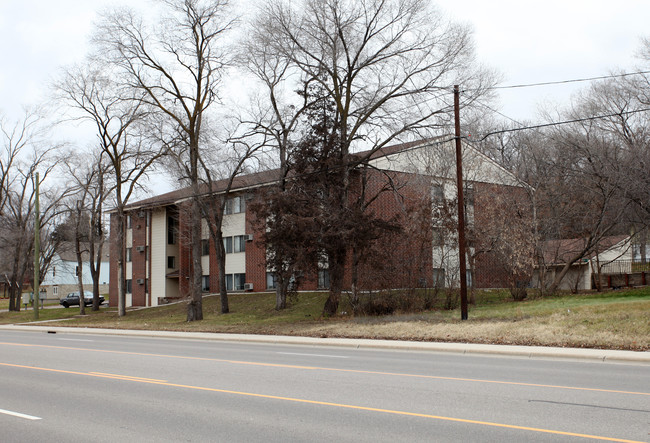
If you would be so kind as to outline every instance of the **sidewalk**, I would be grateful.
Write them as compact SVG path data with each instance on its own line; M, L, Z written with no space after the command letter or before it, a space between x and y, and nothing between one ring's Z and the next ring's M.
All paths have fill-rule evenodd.
M361 339L329 338L290 336L255 335L212 333L160 331L128 330L92 328L79 328L41 325L0 325L0 330L58 333L150 337L201 340L226 341L314 346L324 346L345 347L359 349L386 349L431 352L447 352L471 355L498 355L531 358L551 358L574 359L609 362L645 363L650 365L650 352L641 352L614 350L503 345L406 341Z

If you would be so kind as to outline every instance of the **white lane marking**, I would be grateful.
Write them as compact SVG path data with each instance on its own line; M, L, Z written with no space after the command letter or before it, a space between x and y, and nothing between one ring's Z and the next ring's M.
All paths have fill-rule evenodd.
M300 353L282 352L278 352L278 354L289 355L309 356L320 357L337 358L346 359L350 357L344 356L331 355L317 354Z
M42 418L29 415L11 411L0 409L0 413L30 420L41 420Z
M92 342L95 340L81 339L75 339L63 338L59 338L59 340L64 341L68 341L85 342Z

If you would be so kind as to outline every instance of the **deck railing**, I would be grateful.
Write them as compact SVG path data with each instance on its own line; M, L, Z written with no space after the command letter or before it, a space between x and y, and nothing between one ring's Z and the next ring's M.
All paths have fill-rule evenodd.
M635 260L631 260L618 260L614 262L603 265L601 269L602 274L611 275L617 275L637 273L646 272L650 272L650 262L647 261L645 262Z

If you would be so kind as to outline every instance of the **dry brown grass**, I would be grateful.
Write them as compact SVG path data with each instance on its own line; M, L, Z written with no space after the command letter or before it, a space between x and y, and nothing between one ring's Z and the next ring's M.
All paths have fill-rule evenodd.
M319 337L336 337L500 344L621 349L650 351L650 288L645 289L598 294L569 295L543 298L524 302L513 302L492 293L470 308L470 320L461 322L459 312L442 310L378 317L357 317L342 315L332 318L319 318L325 295L316 293L301 294L288 309L280 312L273 310L273 294L243 294L230 297L231 314L224 315L218 314L217 297L204 298L204 321L186 323L184 304L132 311L122 318L118 317L114 309L104 309L98 313L57 323L59 325L111 328L234 333L292 335ZM0 323L15 322L24 316L25 321L31 321L30 313L0 313ZM72 316L76 313L72 309L46 310L43 316Z

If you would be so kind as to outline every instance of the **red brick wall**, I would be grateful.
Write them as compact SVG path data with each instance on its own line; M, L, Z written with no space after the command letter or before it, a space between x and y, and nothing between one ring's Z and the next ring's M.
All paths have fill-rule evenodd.
M430 188L429 181L412 174L393 172L388 174L376 171L369 172L366 194L368 199L378 196L368 209L372 215L396 226L396 230L387 232L373 243L359 269L359 281L361 289L370 289L416 287L425 282L430 285L432 273ZM391 184L395 187L396 191L379 192ZM348 275L352 269L348 264Z
M190 226L189 224L190 218L189 214L190 208L189 204L184 204L179 206L178 213L178 228L177 239L179 255L178 259L179 275L179 297L187 297L190 293L190 281L192 264L191 266L190 232Z
M432 266L430 218L424 230L416 224L421 221L418 214L430 214L430 205L429 186L423 184L420 177L410 174L394 172L389 175L375 171L369 171L366 192L366 199L377 197L368 209L368 213L387 222L392 222L402 227L400 231L387 233L373 242L369 250L365 251L359 269L359 284L362 289L377 289L383 287L415 287L424 278L431 285ZM266 290L266 280L265 247L257 240L246 244L246 282L254 283L254 291ZM315 268L312 272L306 272L301 279L299 290L316 290L318 286L318 272ZM257 225L253 212L247 211L246 233L253 233L255 240L260 238L261 234L253 231ZM354 180L349 197L351 204L359 197L361 177L357 173L351 178ZM344 285L346 289L351 287L352 255L350 251L347 258ZM399 188L398 192L379 192L390 183Z
M246 241L246 265L245 270L247 283L252 283L254 291L264 291L267 289L266 284L266 247L257 240L261 237L261 233L255 232L256 226L260 226L254 213L250 209L247 203L245 217L246 217L245 228L245 234L253 234L253 241Z
M513 282L512 268L506 261L507 257L489 250L494 248L489 245L490 238L497 238L501 242L510 242L509 247L517 247L512 239L520 237L532 239L533 231L526 231L530 226L531 210L529 201L524 188L483 183L474 183L475 201L474 206L475 246L477 251L488 250L477 254L473 268L474 288L508 288Z
M132 274L131 278L132 296L132 302L133 306L146 306L146 301L145 284L139 284L137 280L146 278L148 262L146 255L148 251L141 252L136 249L141 246L147 246L146 212L137 210L128 212L131 218L132 244Z

